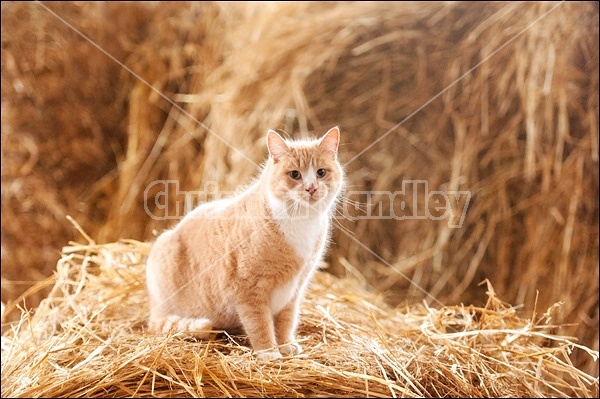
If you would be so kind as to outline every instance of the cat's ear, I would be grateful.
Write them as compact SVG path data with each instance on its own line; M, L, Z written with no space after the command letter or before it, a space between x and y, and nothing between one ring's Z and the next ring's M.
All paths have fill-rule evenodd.
M267 145L270 156L271 156L276 164L281 158L289 152L289 148L282 137L276 132L272 130L268 130L267 135Z
M339 127L337 126L332 128L320 139L319 148L325 152L331 152L334 156L337 156L340 138L340 134Z

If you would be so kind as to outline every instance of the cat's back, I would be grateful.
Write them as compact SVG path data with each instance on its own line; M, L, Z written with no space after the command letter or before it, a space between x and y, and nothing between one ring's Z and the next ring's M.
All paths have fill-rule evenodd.
M235 221L239 222L251 219L252 213L247 210L254 209L254 213L260 212L261 207L259 199L256 194L256 186L250 186L230 197L210 201L201 204L188 213L174 229L178 229L192 225L199 225L193 227L201 227L200 224L204 226L218 224L230 224Z
M220 256L238 246L243 242L247 242L259 247L263 243L278 241L274 235L280 235L272 219L259 187L253 185L231 197L201 204L184 217L180 223L174 228L173 234L178 236L184 246L198 248L205 257L210 252Z

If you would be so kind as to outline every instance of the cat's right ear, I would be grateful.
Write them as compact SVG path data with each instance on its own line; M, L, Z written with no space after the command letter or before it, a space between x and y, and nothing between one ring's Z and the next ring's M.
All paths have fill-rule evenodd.
M282 137L276 132L272 130L268 130L267 135L267 145L270 156L272 157L275 163L279 162L283 156L284 156L289 152L289 148Z
M337 156L340 138L339 126L337 126L332 128L321 138L319 143L319 147L326 152L332 153L335 157Z

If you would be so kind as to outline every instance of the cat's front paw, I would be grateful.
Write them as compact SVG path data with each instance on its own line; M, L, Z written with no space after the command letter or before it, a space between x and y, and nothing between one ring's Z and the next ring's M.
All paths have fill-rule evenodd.
M291 355L298 355L302 353L302 347L298 344L294 342L293 343L289 343L284 345L280 347L280 351L282 355L286 356Z
M255 355L259 360L263 360L270 361L277 360L282 358L282 354L278 351L276 350L274 351L267 351L259 352Z

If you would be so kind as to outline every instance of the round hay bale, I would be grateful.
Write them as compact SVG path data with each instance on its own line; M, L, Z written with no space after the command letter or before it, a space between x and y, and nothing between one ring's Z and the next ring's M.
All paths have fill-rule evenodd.
M427 300L431 306L479 302L486 299L478 283L488 278L500 296L513 303L546 308L563 301L557 311L558 331L598 351L598 7L594 2L494 3L287 2L258 4L250 3L149 4L2 3L2 180L2 301L12 303L35 280L47 278L58 256L58 248L75 234L64 216L71 213L97 242L111 242L123 237L151 241L154 231L168 227L173 220L154 220L148 216L144 194L153 181L176 181L181 192L202 192L209 181L226 191L248 182L265 156L264 133L268 128L284 130L292 136L303 136L340 124L343 138L341 150L348 177L348 201L360 201L365 212L402 215L397 219L340 220L328 260L330 272L343 277L350 270L392 304L412 304ZM433 220L422 216L430 206L422 186L404 183L426 181L428 192L470 192L471 198L453 203L450 211L461 218ZM50 9L144 79L134 77L45 9ZM405 209L381 195L366 202L363 191L391 192L399 198L417 198ZM597 378L598 363L575 352L572 362ZM25 295L33 307L48 291L37 286ZM168 203L167 213L183 209L185 197L175 195Z
M2 2L2 197L2 302L14 300L37 281L50 275L60 254L59 248L69 239L74 238L72 226L66 218L69 213L86 216L86 221L98 223L105 219L102 210L109 198L94 194L94 202L87 202L94 184L102 186L114 178L117 160L126 144L127 110L125 100L133 81L121 72L121 68L62 21L56 18L38 4L30 3ZM128 47L135 47L151 13L148 7L131 3L115 5L63 3L48 6L94 39L98 45L118 58L124 58ZM28 299L28 304L33 306L48 293L44 291ZM119 41L113 40L116 31Z

